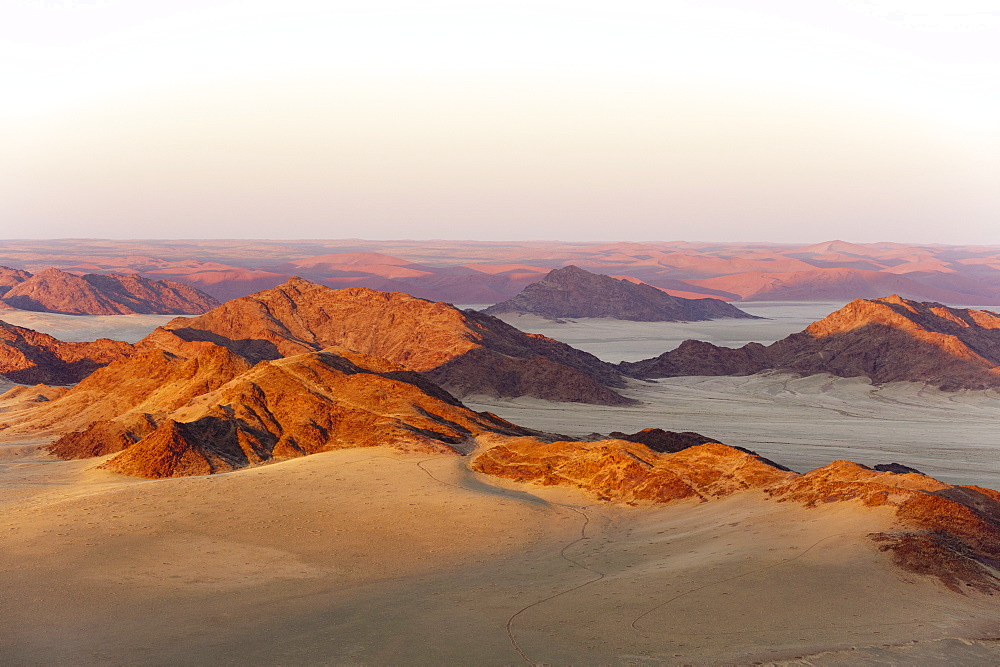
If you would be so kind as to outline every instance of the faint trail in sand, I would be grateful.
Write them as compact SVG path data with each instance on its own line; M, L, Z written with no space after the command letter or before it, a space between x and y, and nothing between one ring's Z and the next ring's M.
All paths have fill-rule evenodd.
M513 628L514 620L520 615L530 609L561 596L602 580L607 575L601 572L567 556L566 551L571 547L584 540L588 539L586 532L590 522L590 516L584 511L568 505L552 503L580 514L584 519L580 537L566 544L561 550L559 555L568 562L591 572L597 576L595 578L536 601L521 608L512 614L506 622L506 631L510 642L515 651L520 655L525 662L532 665L537 664L529 658L517 642Z
M637 631L643 631L637 626L638 622L651 613L681 598L696 592L721 584L784 565L800 558L820 544L828 540L846 535L847 533L832 535L820 539L793 557L785 559L776 563L751 570L729 577L708 583L676 595L658 604L639 615L628 626Z
M560 557L573 565L589 571L596 575L595 578L533 602L515 611L508 619L505 625L506 632L512 647L526 663L533 665L536 664L527 655L517 642L513 626L514 620L519 616L530 609L556 598L601 580L605 577L605 573L596 570L568 556L565 551L582 541L588 539L587 530L590 524L590 516L583 510L572 506L559 503L548 503L551 505L561 507L573 511L584 518L579 537L563 546L559 553ZM464 488L463 486L442 480L425 467L424 463L436 459L436 456L418 461L415 464L432 479L443 485Z

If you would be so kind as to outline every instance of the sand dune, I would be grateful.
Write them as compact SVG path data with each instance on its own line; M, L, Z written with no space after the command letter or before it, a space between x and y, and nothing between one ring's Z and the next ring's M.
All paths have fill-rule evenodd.
M890 513L849 503L813 509L742 494L712 503L633 508L600 504L574 491L532 487L472 475L458 457L413 456L380 449L335 452L224 475L141 482L94 470L79 462L5 462L0 471L3 534L0 652L9 663L203 663L314 664L318 662L477 664L727 661L748 662L833 652L850 647L900 646L919 658L918 640L939 651L939 640L996 636L992 598L954 595L933 581L901 574L864 536L890 524ZM44 466L51 483L43 486L27 471ZM976 648L998 658L988 642Z

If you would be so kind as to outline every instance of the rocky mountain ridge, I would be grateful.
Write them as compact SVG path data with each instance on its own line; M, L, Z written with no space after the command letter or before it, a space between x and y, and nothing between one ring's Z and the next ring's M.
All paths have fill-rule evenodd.
M885 298L855 300L804 330L767 346L752 342L740 348L726 348L699 341L686 341L676 349L650 359L620 364L624 373L641 378L669 377L683 375L746 375L768 370L775 370L810 374L827 373L843 377L864 376L877 383L904 381L921 382L946 390L981 389L1000 386L1000 314L985 310L952 308L931 302L915 302L893 295Z
M216 306L220 303L212 297L186 284L170 280L150 280L135 274L91 274L75 275L52 267L34 275L0 266L0 299L8 306L23 310L82 315L159 314L200 314Z
M459 397L477 394L498 397L532 396L549 400L621 405L631 402L612 390L626 383L618 369L594 356L543 336L525 333L493 317L470 310L462 311L449 304L428 301L400 293L390 293L362 288L336 290L295 277L280 286L228 302L199 317L175 319L145 339L151 345L162 330L187 341L204 340L222 345L252 361L271 360L292 354L339 346L393 361L421 373Z

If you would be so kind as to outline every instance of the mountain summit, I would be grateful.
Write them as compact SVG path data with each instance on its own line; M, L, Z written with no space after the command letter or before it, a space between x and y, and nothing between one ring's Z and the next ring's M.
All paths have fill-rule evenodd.
M531 396L551 400L617 405L631 402L611 390L626 383L618 369L588 353L540 335L527 334L491 316L469 310L462 311L449 304L424 300L399 292L382 292L365 288L332 289L297 277L277 287L227 302L199 317L177 318L147 337L146 343L156 346L157 338L173 335L187 341L207 341L222 345L253 362L269 360L337 345L364 354L381 357L419 372L457 396L482 395L497 397Z
M637 321L700 321L727 317L736 318L751 318L752 316L721 300L709 298L689 299L674 296L649 285L592 273L573 265L551 271L541 280L529 285L520 293L511 299L494 305L482 311L491 315L510 313L532 314L548 318L608 318Z

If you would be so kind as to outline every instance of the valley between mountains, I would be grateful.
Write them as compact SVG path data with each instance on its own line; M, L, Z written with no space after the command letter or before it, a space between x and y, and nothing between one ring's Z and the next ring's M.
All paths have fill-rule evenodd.
M572 664L794 661L821 664L865 659L995 661L1000 571L1000 471L997 467L996 315L892 297L854 302L812 325L751 318L696 325L726 337L705 341L697 372L657 359L670 345L644 356L662 323L621 324L637 345L628 364L584 351L606 320L546 321L548 337L516 328L532 317L507 312L502 319L404 295L359 288L336 290L294 278L277 287L224 303L201 315L173 319L134 342L64 342L37 332L4 324L2 371L15 386L0 397L0 530L3 535L0 653L11 663L391 663ZM721 363L719 342L744 342L752 327L771 333L754 367ZM856 343L880 349L878 368L822 364ZM920 362L926 380L876 374L891 366L893 349ZM861 342L835 334L864 330Z

